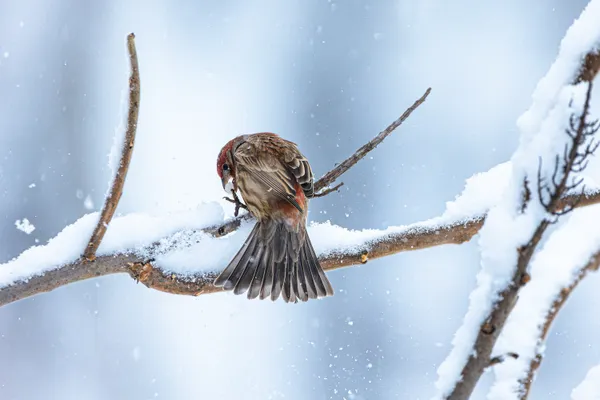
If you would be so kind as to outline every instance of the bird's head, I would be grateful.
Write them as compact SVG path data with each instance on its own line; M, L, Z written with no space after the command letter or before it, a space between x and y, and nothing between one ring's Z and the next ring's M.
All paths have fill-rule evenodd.
M232 190L237 192L236 173L236 166L233 154L238 147L246 141L248 135L241 135L231 140L224 145L219 154L217 160L217 172L221 180L223 188L229 195Z
M232 139L222 148L218 156L217 161L217 172L221 180L223 188L227 193L231 193L232 190L235 190L234 186L235 184L235 172L233 160L233 146L235 139Z

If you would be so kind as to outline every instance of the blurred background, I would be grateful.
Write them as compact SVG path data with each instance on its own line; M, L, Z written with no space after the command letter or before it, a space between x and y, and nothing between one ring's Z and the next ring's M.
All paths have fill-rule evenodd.
M508 159L518 142L517 117L529 107L532 90L556 57L561 37L588 2L584 0L544 0L485 2L477 0L291 1L107 0L102 2L22 0L0 2L0 264L37 243L43 243L87 212L100 209L110 175L107 159L115 131L122 128L129 71L125 45L126 33L136 32L142 83L142 99L136 149L119 212L165 212L190 208L223 196L214 168L216 155L225 142L238 134L272 130L298 143L319 177L396 118L431 85L430 99L383 145L344 176L343 191L312 202L309 218L357 229L411 223L438 215L463 188L465 179ZM192 298L163 294L133 283L128 276L114 276L75 284L0 308L0 398L8 400L50 399L428 399L433 393L437 367L449 352L453 334L462 321L480 264L476 239L470 243L396 255L329 274L337 295L328 300L294 305L254 301L223 294ZM557 319L531 399L565 398L600 359L600 322L593 310L600 305L598 276L590 276L575 293ZM26 218L37 227L29 236L15 228L15 221ZM491 377L486 375L473 398L483 399Z

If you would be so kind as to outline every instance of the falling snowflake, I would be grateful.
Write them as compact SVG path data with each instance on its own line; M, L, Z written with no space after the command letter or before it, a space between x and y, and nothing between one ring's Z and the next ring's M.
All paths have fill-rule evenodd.
M29 235L30 234L35 230L35 226L29 222L28 218L24 218L24 219L15 221L15 225L17 229Z

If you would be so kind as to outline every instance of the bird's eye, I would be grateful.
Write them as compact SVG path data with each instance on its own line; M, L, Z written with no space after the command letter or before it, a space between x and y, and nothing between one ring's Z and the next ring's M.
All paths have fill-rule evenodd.
M228 164L223 164L223 168L222 166L223 171L228 171L229 169L229 168Z

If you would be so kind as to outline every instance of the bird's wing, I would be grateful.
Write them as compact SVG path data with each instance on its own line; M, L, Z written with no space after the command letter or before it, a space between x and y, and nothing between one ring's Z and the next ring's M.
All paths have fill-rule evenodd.
M296 179L296 180L301 186L306 197L311 198L314 194L314 179L311 167L307 159L300 153L294 144L293 147L284 153L284 162Z
M296 185L297 179L291 168L286 165L285 156L283 161L272 151L275 149L268 149L262 148L265 143L254 143L250 140L236 148L234 156L238 173L242 171L246 172L255 180L263 185L266 191L279 198L287 201L301 212L304 211L296 200Z

